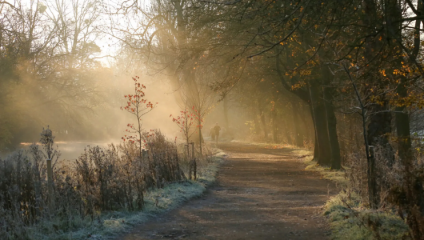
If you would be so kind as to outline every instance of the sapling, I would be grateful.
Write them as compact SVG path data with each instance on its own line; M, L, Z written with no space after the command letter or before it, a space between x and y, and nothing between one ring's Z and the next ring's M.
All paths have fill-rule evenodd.
M175 117L173 117L171 113L170 117L172 117L172 121L177 125L180 131L184 136L187 145L189 144L189 140L191 136L195 133L192 129L192 127L194 123L194 114L189 112L189 111L186 107L186 109L180 111L180 115Z
M125 110L133 115L136 119L136 124L127 124L128 129L125 131L131 134L136 134L134 135L126 135L122 137L123 141L127 140L132 143L137 143L139 152L139 157L143 156L142 155L142 149L146 146L142 142L146 142L145 138L151 136L151 134L145 134L142 127L142 117L151 111L159 103L154 104L146 99L144 90L146 89L146 85L139 83L139 77L137 76L132 78L134 82L134 94L123 95L127 101L127 105L121 108L121 110Z

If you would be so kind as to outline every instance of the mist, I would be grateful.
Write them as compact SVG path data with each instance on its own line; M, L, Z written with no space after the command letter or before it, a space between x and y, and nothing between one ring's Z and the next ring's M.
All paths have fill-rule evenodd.
M0 2L0 214L0 236L10 239L100 239L112 232L125 231L155 214L166 212L180 216L159 218L161 231L137 231L151 234L147 238L216 236L220 239L268 239L281 236L326 238L329 234L327 220L335 239L345 239L347 235L361 239L424 239L424 126L423 122L424 94L423 1L386 1L354 0L345 1L265 0L8 0ZM196 196L203 196L181 211L168 211Z
M244 58L233 58L240 48L227 43L241 40L218 37L209 29L192 24L171 26L167 21L147 21L154 16L173 7L168 3L154 3L146 2L138 6L121 5L112 1L102 3L92 0L79 1L19 1L14 5L2 4L0 8L1 19L0 26L8 31L1 31L0 42L1 57L0 62L0 102L0 151L2 155L38 142L41 130L48 127L53 131L56 145L61 152L61 159L76 159L87 146L104 146L122 143L128 125L136 122L133 116L120 108L126 105L125 95L131 94L134 88L132 78L138 76L145 87L145 98L155 104L154 109L140 119L143 131L160 130L168 140L181 143L185 137L180 128L171 120L185 110L198 115L196 124L190 131L190 141L199 142L199 129L203 140L209 141L211 128L217 124L222 128L221 137L225 141L240 140L252 140L303 144L312 141L312 128L301 133L303 140L296 140L300 135L293 132L298 121L292 117L293 107L298 106L294 97L279 85L276 73L270 75L269 69ZM185 19L197 19L207 25L208 19L192 11ZM133 7L144 9L144 13L129 10ZM301 110L301 115L307 116L307 110ZM216 30L223 26L219 23ZM170 19L177 16L168 15ZM302 123L308 125L307 120Z

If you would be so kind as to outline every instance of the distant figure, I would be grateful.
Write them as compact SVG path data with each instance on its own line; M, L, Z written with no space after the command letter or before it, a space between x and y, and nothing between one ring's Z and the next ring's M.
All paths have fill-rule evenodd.
M213 132L212 139L216 141L216 143L218 142L219 134L219 133L221 129L221 128L218 124L217 122L216 124L212 129L212 134Z
M212 142L213 141L215 141L215 131L213 126L210 130L210 134Z

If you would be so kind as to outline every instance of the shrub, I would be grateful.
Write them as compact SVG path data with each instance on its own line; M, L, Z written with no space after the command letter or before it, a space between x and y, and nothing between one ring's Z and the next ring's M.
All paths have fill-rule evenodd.
M53 191L54 205L48 204L48 190L46 166L46 149L42 150L39 145L32 144L27 150L20 150L0 160L0 220L0 233L3 239L34 239L37 234L46 234L59 231L64 232L76 230L88 221L95 224L101 213L105 211L120 210L129 211L142 210L144 205L144 194L149 189L162 187L167 183L184 180L185 176L179 166L179 155L175 145L165 139L162 133L156 130L151 133L147 141L147 148L140 158L137 144L129 142L116 146L112 144L105 148L97 147L87 147L78 159L73 162L58 162L59 152L54 150L51 155L55 157L53 161L53 178L54 182Z

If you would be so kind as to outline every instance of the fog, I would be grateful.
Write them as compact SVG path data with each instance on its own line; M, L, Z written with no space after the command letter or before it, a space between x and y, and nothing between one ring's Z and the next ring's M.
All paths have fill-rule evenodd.
M217 152L228 152L253 164L249 167L239 159L241 170L248 169L252 179L265 168L259 166L267 159L256 156L269 154L299 166L297 159L313 160L307 169L327 172L346 189L328 207L337 210L353 207L359 216L369 216L367 236L383 236L385 219L373 218L369 213L394 217L392 209L398 209L399 221L410 226L409 232L404 224L401 236L424 239L424 205L423 165L424 51L422 37L423 1L359 1L152 0L0 0L0 174L0 211L5 217L0 218L0 236L21 239L53 233L50 239L68 239L77 230L80 238L96 238L95 225L107 231L99 215L111 219L107 226L122 230L134 223L121 220L119 211L137 211L145 208L159 210L159 197L168 202L163 192L146 201L143 196L152 189L160 189L166 184L198 179L210 167L216 170L220 162ZM190 187L206 185L210 180L202 179ZM57 152L51 149L52 145L62 153L57 166ZM192 193L172 187L185 197ZM353 222L339 211L341 221ZM230 176L238 168L232 167L227 172ZM193 143L191 151L183 147ZM78 229L86 227L86 235Z
M216 35L208 26L216 26L219 33L222 23L208 23L209 19L201 11L173 12L174 6L169 2L122 4L109 1L101 4L95 0L75 1L18 1L14 4L0 4L0 154L3 155L37 142L42 129L48 127L52 130L62 159L75 159L88 146L122 143L128 124L136 124L138 119L120 107L126 107L127 101L124 96L134 92L134 77L139 76L139 83L146 85L144 99L155 104L153 110L141 117L141 127L143 131L158 129L171 141L184 142L184 135L173 119L185 110L194 115L193 126L189 131L192 141L199 143L198 131L201 124L202 137L207 143L210 139L210 129L217 124L221 127L221 141L243 140L293 143L299 135L293 132L298 123L292 114L296 105L304 125L308 126L308 110L291 94L281 86L275 72L261 63L241 56L236 58L243 50L242 46L227 44L236 41L245 41L230 36L225 39ZM312 128L302 130L302 139L311 142ZM200 26L188 23L196 19ZM166 19L156 18L166 13Z
M31 129L30 133L35 133L36 131L48 126L56 137L55 141L55 145L61 153L60 159L70 160L75 159L89 146L96 146L107 147L108 144L118 144L122 143L122 136L126 135L127 124L137 122L133 116L119 107L125 105L124 95L131 93L133 86L133 79L129 76L119 76L115 75L110 81L103 81L101 85L101 89L109 89L108 91L98 93L102 95L106 94L110 98L116 99L116 102L107 101L94 107L87 112L83 110L75 110L77 114L86 115L75 119L69 120L67 116L56 116L44 115L44 113L31 115L35 119L40 119L40 124L33 124L35 129ZM177 116L184 106L179 105L176 97L178 90L173 89L168 79L158 79L154 76L145 76L138 74L142 78L142 82L146 85L146 98L155 103L157 103L156 107L142 118L142 125L144 130L159 129L170 141L174 141L177 136L177 143L184 143L184 137L170 115ZM242 109L230 107L228 115L228 126L225 117L225 110L223 102L216 100L211 106L211 108L204 120L203 129L203 136L206 141L210 140L209 131L215 124L221 125L224 140L232 140L237 136L245 135L249 133L249 128L245 123L248 118ZM24 148L38 141L38 134L31 136L24 134L21 139L22 141L17 148ZM34 101L35 97L31 96L32 99L23 99L23 101ZM17 105L18 109L24 107ZM78 131L80 127L84 131ZM231 135L227 132L231 129Z

